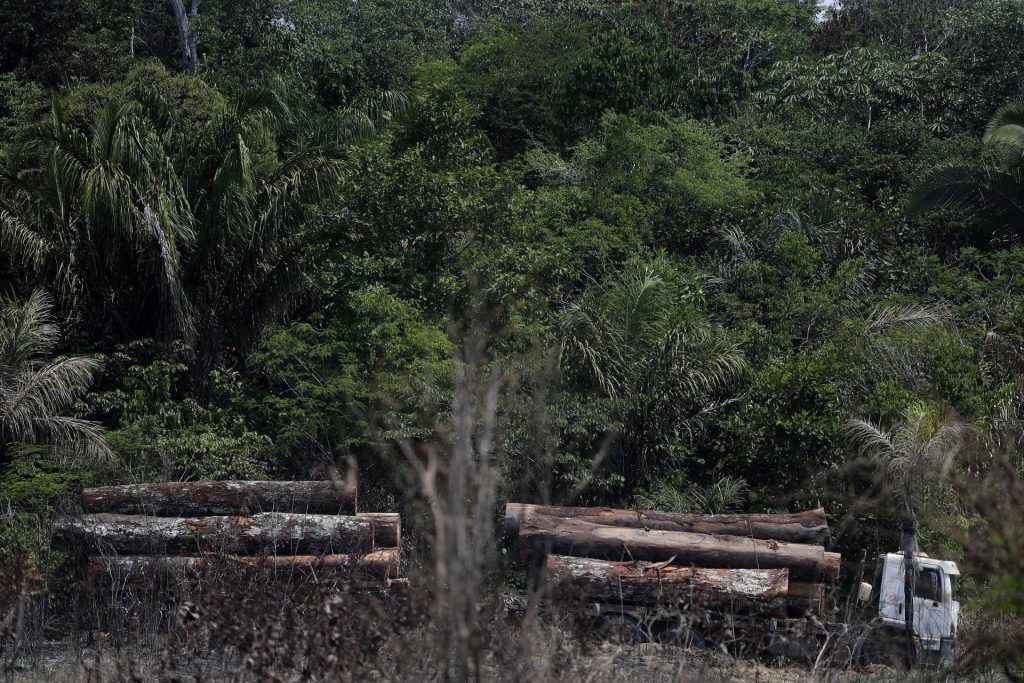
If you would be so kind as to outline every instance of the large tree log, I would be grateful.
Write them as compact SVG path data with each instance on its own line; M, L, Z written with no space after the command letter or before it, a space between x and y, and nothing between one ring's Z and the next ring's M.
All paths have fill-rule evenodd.
M504 525L506 538L514 539L522 522L541 516L578 520L607 526L739 536L796 543L819 543L827 531L827 519L823 508L797 513L774 514L706 515L606 508L570 507L507 503Z
M82 492L83 507L88 512L103 512L165 516L237 515L261 512L300 512L310 514L354 514L357 506L357 486L326 481L195 481L188 482L150 483L88 488Z
M383 547L397 547L401 544L399 515L382 513L352 516L314 515L291 513L261 513L250 516L175 518L97 513L56 518L53 527L53 539L56 546L82 552L131 555L200 554L211 552L242 554L276 553L281 554L359 554Z
M787 610L791 616L804 616L808 615L823 616L825 609L826 586L821 582L790 581L788 594L786 598Z
M821 546L787 543L775 541L695 533L625 528L600 525L574 519L557 520L546 516L534 516L523 522L520 528L519 543L523 559L538 559L549 552L578 557L589 557L620 561L626 559L660 562L675 557L674 564L716 568L788 569L791 579L834 582L838 580L840 557L837 553L826 553Z
M396 548L385 548L362 555L333 554L329 555L265 556L205 556L201 557L183 556L95 556L88 558L87 575L100 585L135 579L155 579L160 577L183 578L193 577L207 571L213 575L220 574L228 579L235 572L268 571L281 574L296 572L306 575L329 574L350 574L356 577L370 577L378 579L399 578L400 549Z
M638 604L659 604L670 603L706 607L752 606L757 603L766 608L782 608L781 599L787 595L788 569L723 569L686 567L637 562L620 562L555 555L547 557L547 581L553 594L562 598Z

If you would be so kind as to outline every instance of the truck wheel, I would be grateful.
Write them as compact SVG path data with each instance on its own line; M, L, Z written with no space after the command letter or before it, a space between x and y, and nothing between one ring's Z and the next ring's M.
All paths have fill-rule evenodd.
M905 642L901 640L902 634L894 638L889 630L873 631L854 647L853 660L857 666L864 667L876 664L886 665L896 670L906 670L911 668L907 648Z
M605 640L617 644L638 644L648 641L637 620L629 615L621 614L612 614L602 617L598 625L598 630Z
M701 650L705 649L706 645L704 636L700 629L696 627L676 623L671 626L658 631L654 639L660 644L667 645L681 646L687 648Z

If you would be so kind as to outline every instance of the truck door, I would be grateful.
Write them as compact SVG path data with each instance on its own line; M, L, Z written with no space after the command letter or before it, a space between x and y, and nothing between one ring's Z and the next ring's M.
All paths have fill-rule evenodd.
M950 635L950 610L944 600L944 591L943 572L937 567L924 566L917 569L915 580L914 615L915 629L921 640L922 647L926 649L938 649L941 639Z

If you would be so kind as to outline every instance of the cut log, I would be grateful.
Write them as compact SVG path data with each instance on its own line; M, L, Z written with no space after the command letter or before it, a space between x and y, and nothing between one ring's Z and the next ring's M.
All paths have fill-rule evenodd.
M605 602L640 604L658 604L671 603L707 607L714 605L724 608L741 604L748 607L757 602L782 608L781 599L787 595L788 569L726 569L683 567L639 562L621 562L551 555L547 559L547 583L557 597Z
M520 524L519 546L522 559L537 561L548 553L621 561L627 559L659 562L675 557L674 564L714 568L789 569L789 577L799 580L835 582L838 578L840 555L826 552L821 546L696 533L624 528L600 525L574 519L557 520L546 516L534 516Z
M225 569L225 577L236 571L268 570L277 573L300 572L304 574L330 573L335 574L350 574L381 579L399 577L400 552L398 548L388 548L370 552L364 555L357 555L239 556L232 555L195 557L186 556L94 556L89 558L87 570L90 577L97 583L112 583L137 577L154 578L162 576L181 577L194 576L208 569L212 574Z
M819 543L827 531L827 519L823 507L799 513L766 514L706 515L606 508L568 507L507 503L503 530L507 538L515 539L523 522L540 516L576 520L608 526L737 536L794 543Z
M809 615L822 616L825 610L826 587L822 582L790 581L788 594L786 598L787 611L790 615L796 617Z
M329 481L195 481L187 482L153 483L87 488L82 492L82 503L85 511L166 516L241 515L262 512L295 512L311 514L355 514L357 505L357 488L353 485L336 484Z
M347 516L282 513L260 513L249 516L235 516L176 518L97 513L58 517L53 524L53 541L56 546L81 552L132 555L199 555L212 552L239 554L359 554L383 547L397 547L400 543L400 518L394 513Z

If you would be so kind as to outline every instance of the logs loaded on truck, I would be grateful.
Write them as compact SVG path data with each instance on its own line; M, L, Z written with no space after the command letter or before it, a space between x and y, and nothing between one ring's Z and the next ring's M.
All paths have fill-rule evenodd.
M877 556L873 582L860 582L865 562L862 557L852 591L838 592L841 556L825 548L829 527L823 508L796 513L715 515L508 503L505 510L503 537L544 588L547 605L580 608L603 625L641 637L668 635L692 643L744 642L745 651L821 658L831 648L864 662L895 659L949 663L955 659L959 604L955 599L957 564L924 556L893 553ZM401 521L398 514L359 512L356 487L327 481L204 481L124 485L87 489L81 495L79 514L57 516L53 525L53 544L77 555L90 586L113 588L134 582L151 587L189 580L222 570L293 576L308 582L330 581L368 590L402 589L408 580L401 577ZM830 609L825 608L828 596L839 597Z
M53 544L82 556L88 582L96 586L138 583L168 578L183 580L217 568L295 574L306 578L343 577L362 588L399 589L406 580L400 577L401 520L397 513L358 513L356 486L326 481L199 481L124 485L84 489L81 498L82 514L57 516L52 529Z
M551 603L585 608L600 623L639 639L670 634L690 642L722 641L743 642L747 651L821 658L826 651L861 661L926 661L950 663L955 656L959 604L953 598L956 564L914 555L912 574L921 578L914 589L913 638L908 642L903 614L905 559L901 554L879 555L874 582L856 584L842 620L826 610L826 595L838 593L841 556L824 548L829 526L822 508L793 514L708 515L508 503L505 510L504 536L520 560L532 567ZM854 596L858 607L856 624L852 623Z

